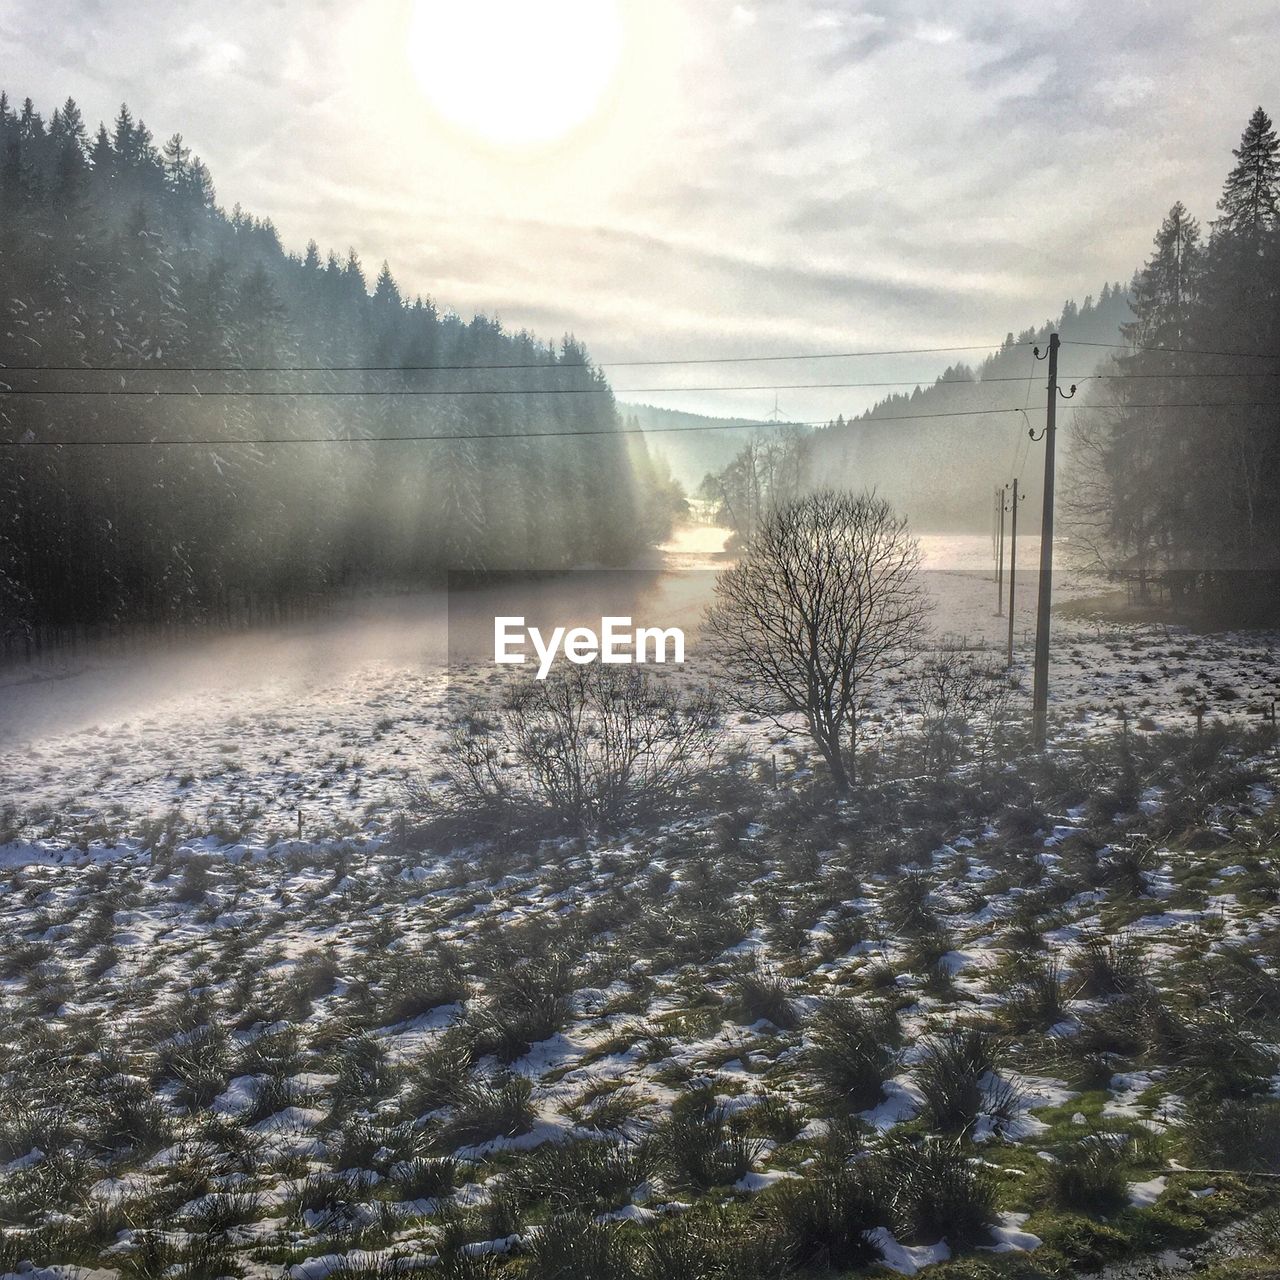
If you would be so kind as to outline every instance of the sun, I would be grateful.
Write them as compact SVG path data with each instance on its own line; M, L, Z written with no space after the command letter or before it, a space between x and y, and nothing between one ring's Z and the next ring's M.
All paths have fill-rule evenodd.
M616 0L414 0L407 53L421 89L438 114L454 126L490 144L512 148L545 146L559 141L589 120L598 110L617 71L622 51L622 25Z

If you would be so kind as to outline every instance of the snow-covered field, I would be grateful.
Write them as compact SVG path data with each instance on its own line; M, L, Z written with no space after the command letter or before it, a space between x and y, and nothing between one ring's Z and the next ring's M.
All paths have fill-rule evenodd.
M1274 638L1062 621L1055 631L1056 752L929 778L911 760L844 806L812 800L798 736L738 720L733 729L758 755L705 778L699 809L617 836L455 845L399 819L406 780L436 772L448 690L492 678L484 667L447 671L443 601L388 602L316 627L10 670L4 693L6 827L0 878L0 1273L129 1280L216 1280L220 1276L383 1279L429 1265L448 1280L743 1280L937 1268L940 1276L1059 1276L1152 1249L1182 1247L1263 1208L1280 1138L1280 755L1246 708L1272 693ZM939 645L998 644L986 539L924 540ZM662 606L694 618L717 546L704 528L670 549ZM911 718L894 688L879 707L878 736L890 746ZM1183 732L1202 697L1210 708L1203 735ZM1093 589L1066 577L1063 599Z
M139 834L145 823L173 814L231 843L296 836L301 810L304 837L384 830L404 804L404 781L433 773L447 689L485 680L494 667L446 671L448 618L445 595L366 603L343 616L308 626L117 653L95 649L0 671L0 720L8 746L0 766L0 862L56 855L70 845ZM1122 708L1145 729L1189 724L1199 702L1213 715L1248 721L1280 694L1280 635L1253 633L1192 635L1178 628L1056 619L1051 684L1054 710L1070 733L1111 730ZM924 579L936 603L933 626L936 642L1003 651L1008 620L996 616L990 541L982 536L923 537ZM713 581L724 531L695 525L666 549L660 589L645 592L646 617L687 628L697 660L696 623ZM1029 701L1038 540L1024 537L1020 543L1015 672ZM1106 587L1088 575L1066 572L1057 577L1056 601L1089 596ZM891 725L904 710L889 701L883 709Z
M0 1272L30 1262L133 1277L381 1276L446 1260L446 1275L534 1280L745 1279L882 1265L907 1275L960 1254L1045 1256L1048 1276L1207 1233L1264 1203L1256 1183L1220 1170L1270 1158L1265 1126L1280 1124L1277 754L1213 734L1122 754L1084 746L1068 767L970 774L961 786L896 787L868 811L817 812L741 773L704 817L615 841L558 840L452 854L409 841L219 848L178 835L94 862L11 870L0 892Z

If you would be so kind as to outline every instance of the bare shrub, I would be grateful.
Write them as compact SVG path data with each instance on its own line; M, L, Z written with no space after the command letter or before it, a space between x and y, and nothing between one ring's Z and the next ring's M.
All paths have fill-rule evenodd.
M570 667L543 680L513 680L493 708L471 708L457 719L444 750L445 789L443 795L415 789L417 807L434 809L474 830L611 830L640 818L654 807L680 798L709 766L719 746L720 713L714 699L704 692L682 694L671 684L634 669L594 664Z
M928 658L912 673L911 690L920 714L921 752L925 769L939 778L971 756L983 762L1001 755L1009 713L1011 687L1005 669L991 657L948 649Z

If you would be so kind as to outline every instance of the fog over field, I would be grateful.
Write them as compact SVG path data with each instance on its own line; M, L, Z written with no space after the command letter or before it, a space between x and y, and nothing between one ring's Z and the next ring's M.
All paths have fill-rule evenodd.
M1280 1267L1280 142L1273 118L1280 11L1261 2L943 6L928 0L298 0L0 4L0 1280L870 1280L890 1274L941 1280L1268 1280Z

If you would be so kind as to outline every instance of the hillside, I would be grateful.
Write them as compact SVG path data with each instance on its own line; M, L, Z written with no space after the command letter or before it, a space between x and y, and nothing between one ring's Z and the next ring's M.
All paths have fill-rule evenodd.
M45 121L29 99L17 112L0 95L0 363L8 369L0 411L0 440L24 443L0 472L0 634L7 646L55 640L88 628L277 617L343 591L436 581L453 567L625 564L669 526L672 494L657 481L638 440L613 435L620 422L607 381L572 337L553 346L481 316L468 321L422 297L406 297L385 263L371 286L356 252L286 251L271 221L217 205L210 172L176 134L161 148L126 108L91 137L72 99ZM455 437L452 441L376 442L400 436ZM532 438L581 431L583 440Z
M985 410L1026 408L1030 424L1038 430L1043 423L1045 365L1035 361L1029 343L1046 344L1049 333L1056 330L1064 342L1060 374L1063 381L1091 372L1104 352L1086 347L1072 350L1070 342L1113 343L1121 341L1120 326L1130 318L1129 294L1119 285L1105 285L1097 300L1087 297L1081 306L1069 301L1058 318L1013 336L975 368L963 364L946 369L934 384L885 398L865 414L835 420L812 437L812 474L851 488L873 487L910 515L915 528L926 531L988 529L994 488L1019 473L1028 484L1023 518L1039 518L1035 465L1043 455L1027 439L1027 421L1019 414L987 416ZM984 416L912 419L917 415L980 413ZM1069 414L1063 414L1060 423L1070 431Z
M750 417L724 417L705 415L642 404L621 402L618 407L627 424L654 433L647 437L649 453L665 458L675 479L690 493L695 493L708 472L717 473L730 463L743 445L742 431L711 429L715 423L728 428L759 421Z

